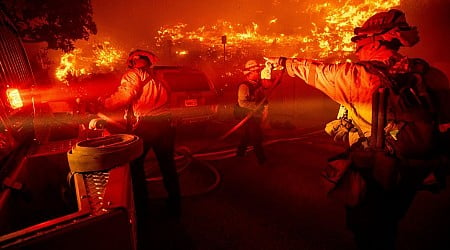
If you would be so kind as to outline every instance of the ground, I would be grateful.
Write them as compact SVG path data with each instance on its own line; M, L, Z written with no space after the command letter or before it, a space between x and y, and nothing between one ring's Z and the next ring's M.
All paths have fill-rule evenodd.
M245 158L227 157L222 159L221 154L205 160L206 156L199 154L195 151L221 135L220 124L211 127L217 128L215 132L191 133L181 130L177 143L192 149L196 159L184 169L184 163L180 164L180 178L183 195L182 204L182 215L179 221L167 215L164 205L164 190L160 181L149 181L151 205L148 237L149 249L195 249L199 250L214 249L268 249L336 250L341 249L355 249L350 232L345 229L343 206L326 196L326 190L320 175L320 170L327 158L342 150L342 146L333 142L323 131L319 121L316 126L302 127L298 126L294 129L266 129L266 150L270 163L263 167L258 165L255 156L251 151ZM450 214L450 192L448 188L439 194L422 192L417 196L413 205L401 225L398 242L398 249L403 250L430 249L439 250L450 249ZM224 141L218 142L213 151L221 149L233 149L237 142L237 135L232 135ZM149 160L148 170L151 178L157 179L157 167ZM222 123L224 128L231 125Z

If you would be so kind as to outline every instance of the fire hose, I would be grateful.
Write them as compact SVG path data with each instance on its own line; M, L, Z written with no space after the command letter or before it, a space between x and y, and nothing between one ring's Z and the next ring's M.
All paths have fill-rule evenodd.
M143 151L143 144L141 139L135 135L123 134L116 134L103 137L85 140L77 143L67 154L69 165L71 172L85 172L102 171L127 163L140 156Z
M117 149L114 141L118 139L111 136L107 136L109 137L103 141L102 138L88 140L79 143L70 151L68 153L69 162L72 172L100 171L109 168L113 165L118 163L117 159L121 159L120 163L126 163L140 155L142 152L142 143L139 139L140 145L140 151L136 151L130 152L137 147L133 147L126 149ZM280 84L284 71L274 79L273 85L262 100L257 105L254 111L249 112L244 118L218 139L220 141L225 139L245 124L264 103L274 90ZM185 169L193 161L196 154L192 152L187 148L183 148L176 160L183 158L187 160L185 166L177 171L178 173ZM216 169L210 164L202 160L196 160L202 163L212 171L216 177L216 181L202 193L208 192L216 187L220 182L220 175ZM98 148L98 146L103 146L102 142L112 142L111 155L107 149ZM147 181L159 181L163 179L160 175L159 177L147 178ZM100 118L112 122L107 117L101 114ZM202 151L211 147L211 144L198 151ZM132 136L130 135L115 135L118 136ZM216 154L210 152L210 156ZM125 156L122 154L129 154L133 154ZM124 141L119 144L126 143Z
M264 97L257 105L255 109L250 112L238 123L218 139L220 141L225 139L234 132L241 127L255 114L256 110L260 109L261 107L265 102L272 94L276 88L280 85L282 77L283 76L285 71L283 70L280 75L276 76L278 77L274 80L272 88L269 89L267 93Z
M197 153L191 152L189 148L183 147L178 150L181 155L182 156L174 157L179 160L179 159L184 158L188 160L186 164L182 168L177 171L179 173L188 167L189 164L194 160L202 164L212 171L216 179L214 183L207 188L202 192L189 195L191 196L206 193L212 190L217 187L220 182L221 178L219 173L216 168L209 163L205 160L201 160L198 158L203 156L212 157L223 157L224 152L228 155L224 157L230 156L230 150L226 150L222 152L216 152L203 154L199 154L198 152L208 150L213 144L210 144L205 147L197 151ZM257 105L255 109L248 113L245 117L229 130L216 140L212 141L216 143L225 139L240 128L242 126L254 115L255 111L259 109L271 95L276 87L280 84L282 76L285 74L283 70L282 73L275 78L274 82L272 87L261 101ZM161 181L163 177L159 176L157 177L147 178L147 181Z

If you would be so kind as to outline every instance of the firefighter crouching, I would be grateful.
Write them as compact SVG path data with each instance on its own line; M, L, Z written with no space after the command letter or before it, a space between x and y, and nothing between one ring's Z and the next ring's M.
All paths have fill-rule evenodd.
M449 89L448 80L442 72L430 67L422 59L411 59L398 53L399 48L414 46L419 40L417 29L409 25L402 11L394 9L376 14L367 20L362 27L356 28L352 41L356 43L356 54L361 61L336 64L332 64L306 59L269 58L267 61L277 67L284 67L290 76L301 78L308 84L320 90L346 109L347 115L341 119L328 124L326 129L337 141L344 140L351 146L347 151L331 159L323 174L332 186L331 194L341 197L346 206L346 216L347 226L353 233L358 249L394 249L398 223L406 213L424 179L444 164L436 152L448 147L448 141L444 143L438 135L437 123L444 124L450 122L448 93ZM403 88L402 84L408 84L412 81L415 85L409 88ZM427 90L432 90L433 94L428 95ZM418 128L415 132L411 128Z
M148 194L144 166L146 156L149 150L153 149L160 168L163 179L164 185L168 194L167 204L169 212L175 216L180 216L180 190L178 176L176 170L174 159L175 127L174 128L170 111L166 108L168 99L168 93L165 87L154 79L152 65L157 62L158 58L152 53L144 50L135 50L130 53L127 62L129 68L123 75L121 79L120 85L112 95L102 101L105 109L109 110L124 109L127 123L127 131L136 135L142 139L144 147L143 154L131 163L131 171L135 204L136 204L136 215L138 219L138 244L143 240L142 229L147 217L148 209Z

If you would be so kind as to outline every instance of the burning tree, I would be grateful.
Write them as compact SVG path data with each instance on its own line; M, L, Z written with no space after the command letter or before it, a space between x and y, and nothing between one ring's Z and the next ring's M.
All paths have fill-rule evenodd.
M115 71L118 68L123 65L125 53L121 50L117 49L110 41L97 42L89 42L84 46L78 46L78 48L70 52L63 54L60 59L60 63L56 70L55 75L58 80L67 83L75 79L82 78L83 76L87 76L93 73L107 73Z

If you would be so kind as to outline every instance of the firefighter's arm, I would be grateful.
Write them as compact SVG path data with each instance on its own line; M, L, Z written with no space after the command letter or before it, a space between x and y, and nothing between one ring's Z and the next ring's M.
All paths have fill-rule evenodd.
M304 80L307 84L312 86L320 90L332 98L334 98L335 92L335 81L336 69L330 65L323 64L318 62L313 62L312 60L302 59L298 59L295 58L291 59L286 59L286 70L288 74L292 77L296 76Z
M111 109L111 110L122 107L126 106L130 101L136 95L139 84L140 78L139 80L139 76L136 72L130 71L132 72L128 72L122 77L120 85L114 93L108 98L104 100L104 105L106 109Z
M309 59L289 58L280 57L278 58L266 58L266 62L272 64L273 69L284 69L292 77L298 77L305 81L308 84L321 91L337 102L342 104L351 102L353 98L361 94L367 94L365 93L360 93L359 86L365 89L370 86L361 86L365 84L370 84L370 81L360 81L361 74L366 74L361 78L368 78L363 65L352 63L342 63L334 64L321 62Z
M256 110L256 103L254 102L248 101L248 98L250 94L248 86L246 84L242 84L239 86L238 93L238 102L239 106L245 108L253 110Z
M321 91L337 102L342 104L350 102L357 95L362 94L358 92L360 85L365 84L359 80L364 66L352 63L346 63L332 64L314 61L315 60L301 59L286 59L286 70L289 75L293 77L296 76L304 80L308 84ZM364 88L367 86L360 86Z

